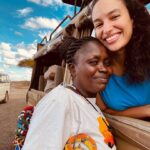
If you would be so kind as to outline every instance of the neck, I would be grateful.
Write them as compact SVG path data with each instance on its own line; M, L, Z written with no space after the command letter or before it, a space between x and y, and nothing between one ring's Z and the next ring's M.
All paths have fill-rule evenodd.
M118 63L123 65L125 60L125 50L121 50L117 52L112 54L114 58L113 61L113 62Z
M86 98L95 98L96 96L96 94L95 93L91 93L84 90L75 84L73 82L73 86L77 89L76 90L78 93L79 94Z
M125 50L122 50L114 54L113 52L113 67L112 65L113 69L113 73L119 75L123 75L125 71Z

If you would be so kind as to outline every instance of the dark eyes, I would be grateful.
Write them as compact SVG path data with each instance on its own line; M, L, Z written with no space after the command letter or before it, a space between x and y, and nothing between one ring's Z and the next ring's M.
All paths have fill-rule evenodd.
M111 64L112 64L110 59L106 59L105 61L104 59L103 65L107 67L111 66ZM99 61L97 60L92 60L94 61L90 61L89 64L93 66L95 66L99 64Z
M108 66L107 67L111 66L111 64L112 64L110 59L108 59L104 61L104 66Z
M96 60L92 60L94 61L91 61L88 63L94 66L98 64L98 61Z
M95 23L95 28L101 27L103 24L104 23L97 23L96 25Z
M120 14L113 14L115 15L111 15L109 18L109 20L113 20L111 21L117 20L120 16ZM103 26L104 23L100 21L100 22L95 23L94 27L95 25L95 28L99 28Z
M118 15L113 15L109 18L112 20L115 20L119 18L120 17L119 13Z

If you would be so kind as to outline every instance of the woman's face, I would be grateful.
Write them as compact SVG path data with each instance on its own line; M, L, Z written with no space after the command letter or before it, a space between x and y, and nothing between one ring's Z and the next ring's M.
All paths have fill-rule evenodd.
M86 44L78 51L77 52L74 57L75 59L75 63L72 65L74 66L71 72L73 78L73 82L74 84L80 91L84 96L91 97L95 96L96 93L104 89L105 88L108 81L109 77L112 72L112 70L110 66L110 60L107 53L106 54L106 49L101 45L97 43L93 42L90 42Z
M98 38L110 51L114 51L124 50L126 46L131 38L133 31L133 20L130 18L129 13L125 5L123 0L99 0L95 5L93 8L92 14L92 18L94 25L97 39Z

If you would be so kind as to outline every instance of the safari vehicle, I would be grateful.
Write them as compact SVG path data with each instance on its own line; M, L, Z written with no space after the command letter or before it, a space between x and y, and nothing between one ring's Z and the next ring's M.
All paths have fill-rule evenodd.
M10 86L10 82L9 78L7 74L0 74L0 103L4 102L5 103L9 100L9 96Z
M56 44L61 41L63 37L69 36L73 36L77 38L78 38L91 35L93 30L93 25L90 20L89 18L90 18L88 11L88 5L90 4L91 0L76 0L72 1L68 0L63 0L63 2L72 5L74 5L74 17L66 16L64 19L55 30L51 33L49 41L44 37L42 41L37 45L37 52L34 57L33 61L34 61L32 76L31 83L30 87L27 93L27 103L31 105L36 105L41 98L46 94L44 91L44 87L46 82L43 77L44 73L47 69L50 66L54 64L58 65L58 67L55 78L55 84L56 86L63 81L66 83L70 83L70 76L67 70L61 66L62 62L62 61L59 56L59 52L55 47ZM150 148L150 122L145 121L126 117L113 116L105 114L114 130L114 133L116 138L116 142L118 149L119 150L149 150ZM54 35L53 34L57 32L55 32L64 21L68 19L69 17L70 21L69 23L66 27L62 29L62 31ZM150 2L150 0L139 0L146 4ZM80 8L79 12L77 14L76 9L78 5Z

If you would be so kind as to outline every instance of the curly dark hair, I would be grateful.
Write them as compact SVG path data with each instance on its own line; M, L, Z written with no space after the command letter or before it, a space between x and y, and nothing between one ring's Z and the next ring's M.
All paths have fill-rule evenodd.
M125 68L126 74L130 83L137 83L142 82L148 79L150 79L150 17L149 13L143 4L138 0L123 0L129 12L130 17L133 19L134 24L133 29L133 33L131 39L127 45L126 48ZM91 10L92 9L99 0L94 0L91 6Z
M89 36L90 37L84 37L80 39L77 39L73 37L70 37L63 39L62 43L60 44L58 48L60 53L60 57L64 60L65 60L66 63L70 64L75 63L75 61L74 57L77 51L81 49L84 45L90 42L94 42L98 44L101 44L102 45L100 41L97 39L93 37Z
M125 3L130 15L134 22L133 34L126 48L126 60L125 65L128 78L130 82L141 82L145 80L150 78L150 17L149 13L142 3L136 0L124 0Z

